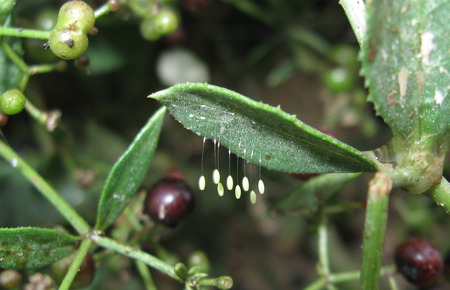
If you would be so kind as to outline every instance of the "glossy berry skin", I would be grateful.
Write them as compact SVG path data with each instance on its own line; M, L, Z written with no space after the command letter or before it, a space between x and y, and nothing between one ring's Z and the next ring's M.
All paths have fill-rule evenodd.
M427 240L422 238L410 238L397 247L395 254L395 261L398 271L410 282L420 287L423 287L431 285L436 282L441 274L443 266L443 261L441 253Z
M93 9L87 4L82 1L69 1L61 7L58 17L57 25L53 28L49 37L49 42L50 48L55 55L63 59L74 59L80 57L86 50L88 46L88 41L87 34L93 27L95 23L95 17Z
M155 26L156 31L161 35L168 35L174 32L175 32L179 25L179 22L178 17L175 12L169 9L161 9L155 16L154 20Z
M347 92L354 88L356 84L356 76L352 72L352 71L347 68L343 67L334 68L328 69L323 73L322 78L323 83L326 88L335 93Z
M88 253L82 263L79 270L72 283L70 289L76 289L86 287L90 285L93 281L95 277L96 271L96 266L92 254ZM53 277L58 283L62 282L68 270L74 259L74 255L71 255L52 264L51 269L52 269Z
M88 40L87 35L79 31L72 31L65 29L52 29L49 39L49 44L52 51L55 55L63 59L69 60L74 59L79 57L87 50L88 44Z
M80 30L84 33L87 34L95 24L95 15L93 9L89 5L82 1L76 0L67 2L62 6L59 12L57 25L74 30Z
M161 223L167 226L172 227L176 226L181 221L194 211L195 205L195 195L193 190L184 180L175 178L163 178L152 187L147 193L144 205L145 212L149 214L152 219L156 222Z
M0 109L4 114L9 115L13 115L19 113L24 109L25 105L26 99L22 92L16 89L12 89L4 93L0 96Z

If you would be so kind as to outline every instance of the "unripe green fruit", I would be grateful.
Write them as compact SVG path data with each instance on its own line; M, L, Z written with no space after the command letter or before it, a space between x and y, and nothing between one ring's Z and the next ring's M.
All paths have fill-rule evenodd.
M155 29L162 35L167 35L173 33L178 28L179 24L178 16L177 16L175 12L169 9L161 9L155 16L154 22L155 24Z
M140 25L140 32L142 37L146 40L150 41L154 41L158 40L161 36L161 34L157 31L154 19L152 18L146 19L148 18L144 19L143 19Z
M2 112L8 115L13 115L18 113L22 111L25 105L26 99L22 92L16 89L13 89L8 91L1 95L0 100L0 108Z
M61 7L58 17L58 22L51 32L49 39L50 48L54 54L63 59L74 59L80 57L86 50L88 46L88 42L87 33L91 30L95 23L95 15L93 9L87 4L82 1L75 0L77 1L69 1Z
M88 40L87 35L80 31L72 31L65 29L58 29L58 27L51 31L49 39L49 44L52 51L55 55L63 59L69 60L70 59L75 59L81 56L86 50L88 46Z
M341 67L337 67L339 68L334 68L326 70L323 74L322 78L324 86L333 92L338 93L343 92L347 92L354 88L356 84L356 76L348 69Z
M59 11L57 27L63 27L67 29L74 30L80 29L83 33L87 34L91 30L95 23L95 15L93 9L87 4L85 2L76 0L77 1L70 1L64 4Z

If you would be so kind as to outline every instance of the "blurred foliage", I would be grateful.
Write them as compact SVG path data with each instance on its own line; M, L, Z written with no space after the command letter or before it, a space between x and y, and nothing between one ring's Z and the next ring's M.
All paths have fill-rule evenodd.
M26 91L26 97L43 110L58 108L63 113L61 126L52 134L25 113L9 117L8 123L1 128L4 138L91 224L95 223L98 200L109 170L149 117L160 105L146 96L166 87L159 82L156 64L161 53L171 48L180 46L202 59L209 67L211 83L237 91L273 105L280 105L315 127L331 129L342 140L364 150L376 148L390 138L390 132L380 120L372 117L372 109L365 103L362 82L354 69L355 88L337 94L321 84L323 71L344 65L330 58L333 48L344 44L357 50L357 44L342 9L335 0L255 0L250 2L269 12L270 18L265 19L237 8L236 1L214 1L206 8L194 11L186 8L181 0L177 6L185 37L180 41L167 36L155 42L144 41L139 32L139 18L126 9L104 16L96 23L99 33L91 37L86 55L91 63L86 69L78 70L71 61L66 72L38 75L31 78ZM229 193L220 199L212 187L198 194L198 204L195 212L187 221L173 230L158 228L154 235L166 249L184 261L196 250L204 250L211 264L211 274L228 274L234 278L235 289L298 289L310 282L316 275L316 236L317 216L279 215L266 211L272 204L304 183L287 174L271 172L263 169L262 176L266 184L266 194L252 207L247 199L237 201ZM331 267L335 272L359 269L364 202L368 175L347 184L337 196L330 199L330 239ZM160 142L142 189L149 187L168 172L182 172L190 184L196 185L201 172L201 161L207 175L215 166L213 147L206 145L203 157L201 138L184 129L168 116L163 126ZM390 221L387 232L385 263L391 263L395 246L407 236L419 235L430 238L442 252L449 251L447 235L450 223L445 214L427 199L397 191L392 194ZM0 160L0 221L2 227L33 226L52 227L67 226L61 216L27 181L6 162ZM143 285L131 260L118 255L99 253L96 259L108 267L100 267L91 289L142 289ZM57 11L63 1L41 0L24 0L17 3L13 14L19 26L33 27L38 13L50 8ZM159 289L178 289L181 285L153 271ZM37 49L41 55L43 42L36 46L24 45L26 63L39 63L32 50ZM130 207L144 225L151 222L141 216L142 192ZM151 239L140 243L143 249L168 257ZM222 169L228 171L228 153L224 150L220 153ZM94 8L100 6L104 1L90 1ZM292 35L292 27L299 27L300 35ZM236 158L232 156L231 171L235 172ZM258 166L249 166L248 170L257 174ZM125 223L125 239L132 227ZM355 289L355 283L341 289Z

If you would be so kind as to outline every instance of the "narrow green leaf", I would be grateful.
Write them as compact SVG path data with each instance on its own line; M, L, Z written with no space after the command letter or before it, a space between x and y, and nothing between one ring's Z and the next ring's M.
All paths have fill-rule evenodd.
M188 129L199 135L216 140L222 145L232 150L234 154L256 164L260 164L270 169L292 173L365 172L375 171L375 164L359 151L301 122L295 117L284 112L280 109L247 98L239 94L226 89L206 84L188 83L177 85L149 96L158 100L168 107L170 113Z
M368 30L366 44L363 48L362 53L363 74L366 78L370 93L369 100L375 104L376 110L391 127L395 135L400 135L406 144L414 144L426 139L431 142L449 133L450 125L448 119L450 112L450 102L447 97L450 85L450 58L449 54L450 40L450 24L448 20L450 13L450 2L446 0L420 0L416 1L404 0L375 0L367 1L368 23Z
M133 195L141 184L146 175L157 145L166 109L163 107L153 115L145 126L141 130L124 154L120 158L114 166L107 179L99 204L96 229L104 230L116 220L128 204Z
M299 213L310 214L317 210L320 204L325 203L330 198L339 192L346 184L360 175L360 173L351 173L337 174L331 173L333 174L326 174L315 177L302 184L301 186L275 204L275 210L290 213Z
M2 24L11 13L16 3L16 1L14 0L4 0L0 1L0 25Z
M43 267L67 256L73 253L80 238L51 229L43 229L37 228L25 227L23 228L0 228L0 268L9 269L35 269Z
M3 48L0 48L0 94L2 94L9 89L18 88L21 80L24 74L20 69L8 56ZM3 42L9 45L12 49L17 55L22 55L22 47L20 38L6 38L0 36L0 46L3 46ZM10 26L10 17L5 24L5 26Z

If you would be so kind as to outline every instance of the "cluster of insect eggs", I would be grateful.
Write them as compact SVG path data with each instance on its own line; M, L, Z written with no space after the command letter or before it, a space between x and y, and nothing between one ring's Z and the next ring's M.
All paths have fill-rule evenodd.
M251 189L251 183L246 173L246 162L244 158L244 172L240 185L238 181L235 185L234 179L231 174L230 165L231 154L231 150L228 150L229 169L229 173L226 179L225 186L228 191L234 191L236 199L240 199L242 195L242 192L250 192L250 200L252 204L256 204L257 195L255 189ZM219 196L223 196L225 192L225 188L221 180L221 175L219 171L219 155L220 143L215 138L213 141L214 148L215 168L212 174L212 180L213 184L217 187L217 191ZM206 186L206 180L205 176L203 172L203 161L205 144L207 139L203 137L202 152L202 161L201 175L199 179L198 185L200 190L205 190ZM261 157L259 160L259 179L257 185L257 191L262 195L265 191L265 186L263 181L261 178ZM239 157L237 157L237 169L239 165ZM237 172L236 177L237 181L240 179ZM244 149L244 157L246 153L246 149ZM253 156L253 152L251 152L252 158Z

